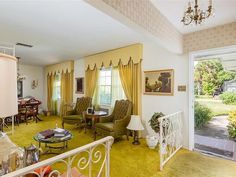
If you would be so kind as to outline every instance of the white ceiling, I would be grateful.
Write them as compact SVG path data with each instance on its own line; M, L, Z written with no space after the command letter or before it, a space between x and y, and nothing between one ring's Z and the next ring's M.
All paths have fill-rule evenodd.
M53 0L47 1L43 0L33 1L14 0L8 1L4 0L0 0L0 43L14 43L19 42L33 45L33 48L28 48L17 46L16 49L16 56L21 56L21 63L24 63L36 65L46 65L56 63L68 59L75 59L102 51L116 48L138 42L140 42L141 36L127 27L120 23L81 0L64 0L57 1Z
M197 31L228 23L236 21L236 0L212 0L213 2L213 6L215 10L215 16L208 19L207 19L205 23L200 26L191 25L187 26L185 26L180 22L183 16L184 12L187 7L189 0L151 0L158 10L183 34ZM201 9L203 10L207 9L208 4L209 0L198 0ZM194 2L194 0L189 1Z

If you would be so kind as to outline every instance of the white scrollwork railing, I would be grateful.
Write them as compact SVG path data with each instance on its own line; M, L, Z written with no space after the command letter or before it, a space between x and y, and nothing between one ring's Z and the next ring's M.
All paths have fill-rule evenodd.
M160 158L160 170L162 170L167 161L181 148L183 144L182 123L183 112L181 110L180 112L176 112L176 113L161 117L157 120L160 122L160 141L159 146L160 146L159 150Z
M114 140L114 138L110 136L104 138L83 146L75 149L56 156L40 162L24 168L18 170L7 174L1 177L18 177L23 176L27 174L34 174L38 177L44 177L50 166L51 170L48 175L48 177L74 177L75 174L72 176L74 168L76 171L76 176L87 177L93 177L91 176L100 177L110 177L110 150Z

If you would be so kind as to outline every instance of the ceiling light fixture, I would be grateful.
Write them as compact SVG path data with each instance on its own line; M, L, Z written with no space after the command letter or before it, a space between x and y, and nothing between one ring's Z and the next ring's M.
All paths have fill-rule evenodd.
M21 43L16 43L16 45L26 47L32 48L34 46L32 45Z
M198 0L195 0L195 3L193 7L191 6L191 2L188 3L188 7L186 11L185 10L184 15L181 21L184 25L188 25L192 23L193 22L197 25L202 23L205 19L209 18L209 17L214 14L213 13L212 0L209 0L208 10L204 11L200 9L198 4Z

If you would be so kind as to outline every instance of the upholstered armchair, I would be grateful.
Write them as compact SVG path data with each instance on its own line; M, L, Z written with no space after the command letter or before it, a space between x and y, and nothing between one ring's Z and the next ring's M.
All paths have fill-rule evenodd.
M77 125L82 123L83 121L83 112L87 110L87 108L91 105L92 99L93 98L87 97L80 97L82 98L77 98L77 100L76 105L74 109L70 111L67 111L63 117L62 118L62 126L64 129L64 125L65 123L70 124L75 124Z
M94 138L96 141L96 135L108 136L109 135L114 137L115 138L119 137L123 135L126 135L128 140L127 128L126 130L126 128L130 120L132 107L132 103L128 100L117 100L115 104L114 109L111 115L105 117L101 117L99 123L96 123L95 126L95 131Z

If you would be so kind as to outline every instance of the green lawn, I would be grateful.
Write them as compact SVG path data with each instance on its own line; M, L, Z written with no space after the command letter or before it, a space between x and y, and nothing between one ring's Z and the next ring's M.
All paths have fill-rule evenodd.
M228 114L231 110L236 110L236 105L229 105L223 104L221 100L208 97L199 97L201 98L196 98L195 101L199 102L201 104L206 106L212 110L214 116L219 115L224 115Z

